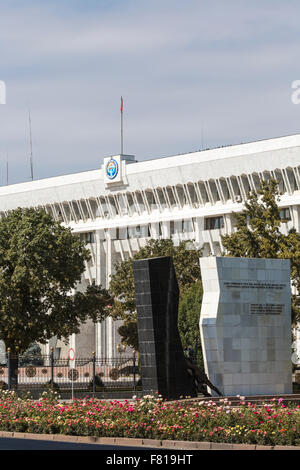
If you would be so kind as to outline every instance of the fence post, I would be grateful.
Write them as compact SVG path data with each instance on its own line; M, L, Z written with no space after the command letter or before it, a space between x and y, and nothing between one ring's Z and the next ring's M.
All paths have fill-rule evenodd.
M95 380L96 375L95 364L96 366L95 352L92 352L92 369L93 379L92 384L93 390L93 398L95 397L96 385L96 378Z
M53 389L54 383L54 349L55 348L51 347L50 352L50 358L51 374L51 385Z
M7 360L8 376L8 389L10 392L11 388L11 352L10 348L7 348Z
M133 388L135 394L136 391L136 355L134 351L133 358Z

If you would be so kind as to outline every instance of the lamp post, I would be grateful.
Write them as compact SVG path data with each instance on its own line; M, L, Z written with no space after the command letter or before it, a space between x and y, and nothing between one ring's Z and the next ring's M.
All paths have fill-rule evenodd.
M93 398L95 398L96 386L96 382L95 384L96 378L96 366L95 353L93 350L92 355L92 373L93 377L92 386Z

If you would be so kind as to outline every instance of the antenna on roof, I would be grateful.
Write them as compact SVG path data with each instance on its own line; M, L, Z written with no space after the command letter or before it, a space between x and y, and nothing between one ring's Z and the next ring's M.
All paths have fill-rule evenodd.
M33 168L32 147L32 139L31 122L31 118L30 109L29 112L29 129L30 147L30 162L31 176L31 180L33 180Z
M8 185L8 153L6 153L6 185Z

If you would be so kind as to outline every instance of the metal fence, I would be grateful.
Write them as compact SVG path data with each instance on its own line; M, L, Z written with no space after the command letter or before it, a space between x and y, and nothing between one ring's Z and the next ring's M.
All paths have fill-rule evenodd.
M36 357L25 356L13 357L8 353L5 359L0 366L0 388L13 389L20 391L39 389L45 389L50 387L62 391L73 389L78 391L95 393L100 392L128 391L135 392L140 388L140 375L136 355L129 357L121 356L113 358L99 358L94 355L86 358L78 358L71 360L68 358L60 359L56 359L53 354ZM13 375L16 379L11 379Z

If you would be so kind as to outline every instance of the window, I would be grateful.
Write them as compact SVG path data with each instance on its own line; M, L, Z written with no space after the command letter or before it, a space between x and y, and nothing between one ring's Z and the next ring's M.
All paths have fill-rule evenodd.
M205 221L205 230L210 230L219 229L224 227L224 220L223 216L218 216L220 217L214 217L206 218Z
M127 234L126 238L140 238L149 237L150 235L149 225L145 225L141 226L139 225L134 227L129 227L125 230L127 230Z
M163 229L162 224L160 221L158 226L159 230L159 237L162 237L163 233Z
M175 230L174 221L170 221L170 236L174 235L175 234Z
M190 233L194 231L193 224L193 220L191 219L186 219L182 221L182 233Z
M86 242L87 243L94 243L94 232L88 232L80 234L80 236L81 240Z
M141 229L140 225L139 225L135 227L135 238L140 238L142 236L141 233Z
M117 240L121 240L128 239L128 228L126 227L117 227L116 230L116 238Z
M290 209L288 208L284 208L280 210L280 218L287 221L292 219L291 218Z

